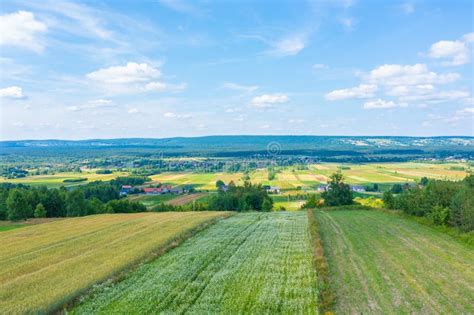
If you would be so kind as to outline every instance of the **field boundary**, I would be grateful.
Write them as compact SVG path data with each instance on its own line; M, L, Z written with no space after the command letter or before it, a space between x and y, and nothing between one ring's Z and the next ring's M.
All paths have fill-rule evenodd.
M47 310L47 313L62 314L67 314L73 307L79 303L82 298L93 294L98 290L104 287L110 286L123 280L126 279L129 273L135 271L140 266L152 261L178 246L188 239L219 221L230 217L235 214L231 212L227 212L217 217L212 218L178 234L153 251L146 258L131 263L120 270L115 272L103 279L96 282L96 284L88 288L83 289L76 292L66 301L59 302L57 306L52 306L51 309Z
M313 253L313 261L315 268L317 277L318 299L318 306L320 314L332 314L335 301L335 296L330 282L330 278L328 264L324 251L320 234L319 226L312 209L308 209L307 212L308 222L312 245Z
M455 227L443 225L436 225L431 222L428 218L424 217L419 217L405 213L401 210L397 210L382 208L371 208L371 210L378 211L390 215L397 216L430 228L437 231L450 236L455 240L468 246L474 249L474 231L468 232L464 232L459 229Z

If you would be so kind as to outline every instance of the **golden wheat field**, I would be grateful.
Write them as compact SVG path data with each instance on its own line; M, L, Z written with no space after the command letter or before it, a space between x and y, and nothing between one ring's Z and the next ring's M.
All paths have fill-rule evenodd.
M134 265L176 241L184 234L212 220L228 216L226 212L189 212L185 213L148 213L126 214L109 214L67 219L4 232L0 233L0 312L6 314L27 313L41 313L54 311L92 286Z

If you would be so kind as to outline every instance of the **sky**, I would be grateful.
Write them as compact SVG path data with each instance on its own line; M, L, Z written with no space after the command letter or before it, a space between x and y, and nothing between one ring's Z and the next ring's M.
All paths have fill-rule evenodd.
M394 1L332 0L319 1L155 0L123 1L19 1L1 0L0 8L0 140L41 139L79 139L221 135L320 135L405 136L474 135L473 65L474 29L474 3L468 0Z

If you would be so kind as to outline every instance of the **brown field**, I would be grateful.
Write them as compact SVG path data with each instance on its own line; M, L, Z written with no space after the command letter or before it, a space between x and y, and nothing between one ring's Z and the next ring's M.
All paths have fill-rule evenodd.
M0 233L0 297L0 313L7 314L42 313L52 312L98 283L144 260L152 257L161 250L177 241L187 232L215 219L228 216L230 213L218 212L183 212L181 213L158 213L108 214L66 219L7 231Z

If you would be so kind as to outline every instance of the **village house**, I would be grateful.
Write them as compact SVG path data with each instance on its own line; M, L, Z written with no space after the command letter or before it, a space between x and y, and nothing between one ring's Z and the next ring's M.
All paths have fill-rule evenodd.
M366 192L366 191L365 187L356 185L352 185L350 186L352 191L357 192Z
M121 195L128 195L133 188L131 185L124 185L121 187L120 194Z
M280 194L280 187L276 186L264 186L264 190L265 189L267 193L272 194Z
M329 185L323 184L324 185L319 185L316 190L319 192L327 191L329 187Z

